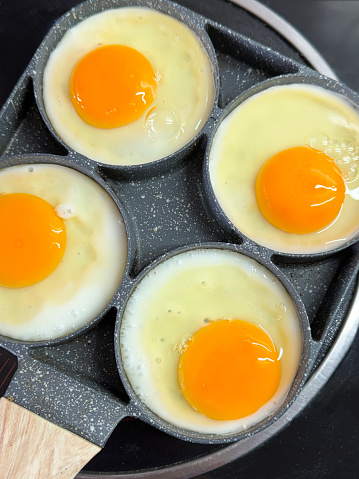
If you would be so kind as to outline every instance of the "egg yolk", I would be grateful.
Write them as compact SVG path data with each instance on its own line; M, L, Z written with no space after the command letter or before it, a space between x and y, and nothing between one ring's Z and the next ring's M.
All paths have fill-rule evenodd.
M0 285L12 288L30 286L42 280L55 270L62 258L66 244L66 234L63 220L57 216L53 206L41 198L30 194L20 193L0 194Z
M210 418L218 420L232 420L242 418L253 413L270 400L278 388L281 372L281 366L277 350L272 340L266 331L260 327L242 320L218 320L198 330L187 343L185 350L181 353L178 371L180 386L185 397L192 407Z
M309 147L295 147L280 152L272 157L263 165L256 179L256 197L259 208L264 217L275 227L290 233L302 234L316 232L331 224L338 216L343 205L345 194L345 187L344 180L340 171L332 159L322 152Z
M153 101L157 90L157 85L153 68L144 55L132 48L121 45L106 45L98 48L90 52L79 61L73 71L70 84L70 94L73 105L77 113L86 123L99 128L114 128L128 124L138 119L145 111Z

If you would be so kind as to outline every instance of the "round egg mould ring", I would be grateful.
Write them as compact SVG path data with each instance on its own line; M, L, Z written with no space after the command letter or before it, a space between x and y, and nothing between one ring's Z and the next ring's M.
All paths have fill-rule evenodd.
M308 261L336 253L349 246L357 242L359 238L359 225L356 235L343 244L334 249L315 253L286 253L274 250L256 243L241 232L240 227L236 227L224 212L215 195L210 177L209 164L209 160L212 143L218 129L221 124L229 114L244 102L254 96L270 88L291 85L304 85L320 87L327 91L335 93L345 101L355 110L359 113L359 95L355 92L344 85L336 81L329 78L317 75L306 75L297 74L293 75L284 75L261 82L246 91L241 95L233 100L224 112L219 120L207 145L203 173L204 188L206 193L205 197L209 209L229 236L233 235L247 247L256 250L260 249L267 250L270 255L278 254L280 256L298 260L304 259Z
M250 436L268 426L281 416L295 400L306 381L312 362L310 350L311 343L310 336L310 325L305 308L296 290L280 270L264 255L254 254L244 247L227 243L200 243L185 246L169 252L165 254L143 270L133 282L129 295L119 310L115 328L115 349L117 364L122 382L131 400L138 410L135 414L138 418L180 439L200 443L218 444L232 442L244 437ZM155 414L145 405L141 402L137 394L134 390L126 374L121 354L120 342L121 320L129 300L139 284L147 275L159 265L182 253L200 249L232 251L243 255L254 260L269 270L282 284L292 299L296 308L301 325L302 337L303 342L300 362L297 373L292 383L284 401L276 412L250 427L242 431L224 434L201 433L181 428L174 425Z
M50 132L63 147L69 152L69 156L75 159L80 157L85 158L89 165L100 167L105 172L136 179L160 174L166 172L180 164L183 159L194 147L204 132L209 133L211 126L208 121L202 130L187 144L167 157L151 162L133 166L111 165L89 159L70 148L55 131L47 115L43 97L43 75L48 60L51 53L67 31L71 27L91 16L104 10L122 7L136 7L153 8L153 2L149 0L120 0L116 3L110 0L103 0L98 6L91 1L86 2L75 7L57 21L55 25L44 39L36 52L33 75L35 99L42 117ZM179 5L175 5L165 0L158 0L156 4L156 11L166 14L178 20L189 27L203 46L209 58L213 68L213 78L215 90L214 105L218 102L219 88L219 71L214 47L205 29L206 19L194 13ZM210 116L214 121L218 116L218 108L214 106Z
M17 157L9 157L2 160L0 171L5 169L19 166L36 165L56 165L66 167L77 171L95 181L112 199L120 211L124 222L127 235L128 252L127 255L126 267L123 279L116 292L113 298L107 305L104 310L100 313L87 324L75 331L67 335L51 340L29 341L17 340L10 338L6 338L0 335L0 339L4 339L28 346L33 347L38 347L59 344L71 340L84 333L95 326L111 308L122 302L123 290L126 289L126 278L129 278L129 273L136 257L136 241L132 239L136 234L132 224L129 220L126 210L119 199L105 181L98 175L87 168L82 166L80 162L75 163L69 160L51 155L33 154L35 155L24 155Z
M126 1L120 2L116 5L110 1L98 3L89 2L73 9L58 22L45 39L36 54L29 70L34 81L35 96L39 110L48 128L57 141L69 152L68 157L72 164L65 159L51 156L45 159L43 155L35 155L25 163L45 162L61 164L72 167L90 176L108 191L119 206L118 200L104 181L93 172L97 171L115 179L128 178L141 179L168 172L183 162L202 137L211 136L215 125L222 116L223 110L217 106L219 94L219 78L217 61L211 41L205 32L205 24L213 25L234 38L243 38L183 8L162 0L156 3L156 8L164 13L168 13L191 27L204 44L214 67L216 86L215 104L209 120L200 133L186 146L169 157L147 164L131 167L114 166L98 163L88 159L69 149L55 133L47 118L42 99L42 73L51 50L67 29L88 16L109 7L124 6L153 6L150 1L136 2ZM102 388L87 380L76 381L77 390L82 394L90 393L94 403L91 410L94 418L108 420L109 426L104 425L102 440L107 439L115 424L125 416L134 416L183 439L201 442L231 442L244 435L219 436L214 437L191 434L176 428L152 414L149 410L141 405L123 373L120 357L118 336L120 320L119 314L117 318L115 340L116 356L122 378L131 400L128 405L122 405ZM301 313L305 347L298 378L292 387L291 393L280 414L294 401L313 366L321 345L312 341L309 336L308 322L306 314L294 288L273 262L273 252L256 244L242 235L230 224L221 211L208 186L208 172L204 167L204 183L211 216L227 231L227 240L237 243L244 242L243 246L231 245L225 243L197 244L198 247L225 247L247 254L266 266L275 273L294 295L295 302ZM131 267L136 263L139 245L136 243L137 231L129 220L130 216L124 209L123 213L129 238L129 258L125 278L116 296L103 313L88 325L72 335L51 342L33 343L19 342L3 338L4 345L16 351L20 362L28 362L24 377L33 375L36 368L44 372L48 372L48 367L38 363L33 352L36 346L45 346L69 341L78 336L82 336L103 317L112 306L119 308L123 306L125 299L138 282L130 278ZM283 73L294 73L285 80L280 76L256 86L245 95L253 94L254 90L286 82L311 82L336 91L350 97L355 96L347 87L332 81L289 59L273 53L277 61L282 65L277 69ZM32 410L36 411L60 424L66 425L71 424L73 432L77 432L91 440L99 440L99 435L84 434L80 426L71 421L66 410L71 409L70 417L81 417L82 403L77 404L72 395L63 394L61 406L58 410L43 410L41 401ZM50 368L54 384L63 383L64 389L75 381L59 371ZM323 254L309 255L284 255L280 256L308 261L313 261L323 256ZM350 280L343 280L338 294L348 295L352 284ZM354 265L348 265L347 276L354 278L358 269L356 260ZM256 431L267 426L268 423L258 425L246 431L245 435L251 435ZM21 385L15 385L11 392L16 397L16 391L21 396ZM4 166L12 166L19 160L5 159ZM173 251L164 255L160 260L177 253ZM31 404L31 398L24 398L25 407L27 399ZM143 276L151 266L138 276ZM327 329L333 326L330 321ZM238 98L226 112L233 107ZM270 418L270 424L276 418ZM185 249L194 247L186 245ZM24 162L24 158L18 161Z

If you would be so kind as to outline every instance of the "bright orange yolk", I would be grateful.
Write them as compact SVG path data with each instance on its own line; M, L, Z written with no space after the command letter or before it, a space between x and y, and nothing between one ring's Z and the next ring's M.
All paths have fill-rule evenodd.
M107 45L93 50L79 61L72 74L70 88L70 93L73 105L78 114L86 123L99 128L114 128L128 124L136 120L142 115L152 102L156 94L157 86L155 78L155 73L149 61L141 53L134 49L123 45Z
M210 418L218 420L230 420L242 418L253 413L270 400L278 388L281 372L281 366L276 348L268 333L256 325L240 320L218 320L198 330L187 343L187 347L181 354L178 371L181 389L185 397L192 407Z
M322 152L308 147L297 147L284 150L270 158L262 167L257 177L256 184L256 197L259 208L264 217L274 226L289 233L303 234L316 232L331 224L338 216L343 205L345 194L345 184L341 173L334 161Z
M32 285L46 278L59 264L63 256L66 244L66 234L63 220L57 216L53 207L46 201L36 196L24 193L0 194L0 285L7 287L23 287Z

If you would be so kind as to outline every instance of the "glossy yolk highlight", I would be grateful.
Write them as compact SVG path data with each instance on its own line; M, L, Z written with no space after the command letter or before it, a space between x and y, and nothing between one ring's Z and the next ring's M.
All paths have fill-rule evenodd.
M186 348L181 355L178 370L180 386L185 397L192 407L210 418L218 420L232 420L242 418L253 413L270 400L278 388L281 372L281 365L275 345L266 331L256 325L240 320L218 320L198 330L187 343Z
M77 113L86 123L99 128L113 128L126 125L136 120L142 115L152 102L156 94L157 86L155 78L155 73L149 61L141 53L134 49L123 45L107 45L93 50L81 59L76 66L72 74L70 86L70 94L73 105Z
M307 147L297 147L284 150L270 158L262 167L257 177L256 184L256 197L259 208L264 217L275 227L290 233L302 234L315 232L324 228L333 222L339 214L343 204L345 195L345 184L340 171L332 159L320 151Z
M0 285L7 287L23 287L32 285L46 278L59 264L63 256L66 244L66 234L63 220L57 216L53 207L46 201L36 196L24 193L0 194Z

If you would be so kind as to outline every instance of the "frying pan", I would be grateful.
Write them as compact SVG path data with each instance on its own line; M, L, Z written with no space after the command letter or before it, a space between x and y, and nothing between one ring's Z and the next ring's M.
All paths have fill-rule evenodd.
M123 373L121 357L118 348L121 312L116 315L114 309L122 311L129 295L147 269L138 275L144 262L141 252L140 231L130 220L133 206L129 204L121 208L118 199L117 183L122 186L122 179L140 181L149 179L149 187L153 176L167 173L172 169L179 170L188 160L188 154L197 157L204 150L205 138L211 136L222 111L215 105L210 120L201 134L189 146L171 157L148 166L135 168L113 167L94 163L69 150L58 137L47 120L42 101L41 86L42 71L49 53L62 34L74 21L74 11L78 21L91 13L109 6L119 6L111 2L94 3L89 2L72 11L61 20L44 41L0 115L3 151L18 128L18 121L31 89L32 77L37 105L47 128L55 140L50 148L52 153L61 154L68 157L36 155L24 157L4 159L3 167L21 163L52 162L75 168L95 178L114 198L119 205L125 219L129 236L130 255L125 279L116 297L103 314L91 323L91 328L100 321L115 321L114 353L128 396L125 401L87 377L73 372L64 364L46 362L42 356L39 363L37 349L59 343L24 343L1 338L1 343L18 356L19 368L6 396L61 427L89 441L84 443L89 453L75 465L78 470L102 447L118 422L125 416L137 417L183 439L201 442L222 442L238 440L241 436L221 437L199 437L177 429L157 418L139 402ZM258 252L257 245L248 243L242 247L243 238L235 230L220 232L220 242L208 243L207 247L228 247L244 253L260 261L280 278L291 293L299 310L303 326L303 358L298 376L286 403L284 409L294 400L314 363L321 343L314 343L309 336L307 315L295 289L272 261L272 254L263 250ZM288 74L304 76L308 82L312 78L326 86L328 80L287 58L263 47L210 21L206 23L206 28L217 48L234 50L240 45L240 54L249 61L254 57L261 62L271 64L268 68L273 75ZM205 45L211 42L203 34L205 19L187 10L164 1L156 3L156 8L196 24L195 30ZM354 283L346 278L355 278L358 261L356 248L351 248L352 255L336 291L344 298L349 298ZM201 241L213 240L213 230L218 230L220 213L214 212L215 228L207 224L212 223L213 211L203 222L210 233L203 230ZM64 454L61 446L57 453L68 460L61 465L63 474L66 468L70 475L76 472L69 469L75 461L68 451ZM170 251L169 255L175 254L170 243L166 248L156 248L151 255L156 258L164 249ZM339 83L336 87L351 98L356 95ZM7 427L5 432L16 435L18 441L19 427ZM24 458L22 462L25 468L21 477L29 477L28 461ZM11 455L7 449L0 458L11 462ZM209 44L208 52L215 66L216 62L212 48ZM81 338L86 338L87 327L78 332ZM131 4L152 6L150 2L136 2ZM71 342L76 339L75 335L60 340ZM6 401L6 411L16 406ZM34 477L41 478L40 472L32 472ZM230 240L237 244L228 245L223 239ZM33 458L33 451L28 450L29 457ZM52 448L56 445L51 438ZM50 477L47 469L45 477ZM157 261L165 260L166 255ZM247 432L253 434L257 429ZM129 1L120 5L129 5ZM328 317L333 320L335 314Z

